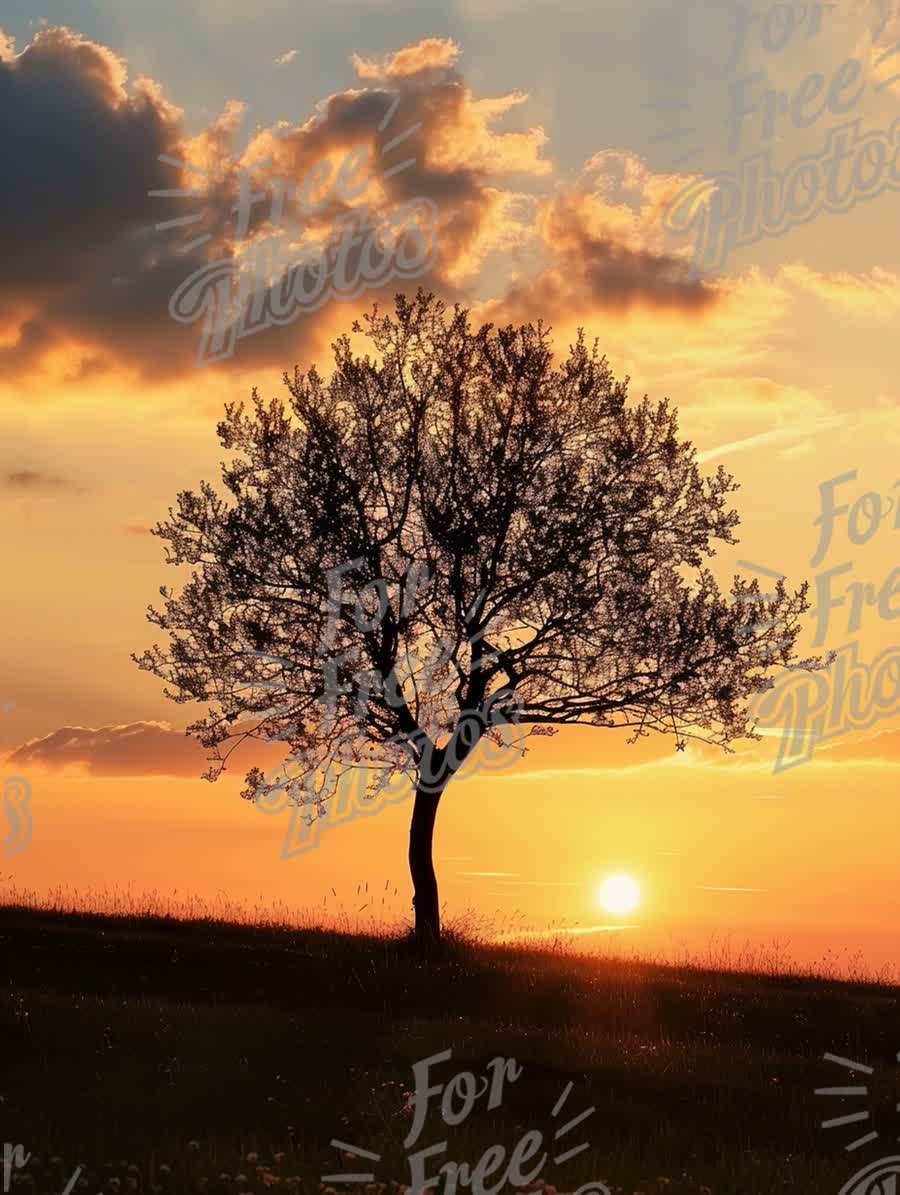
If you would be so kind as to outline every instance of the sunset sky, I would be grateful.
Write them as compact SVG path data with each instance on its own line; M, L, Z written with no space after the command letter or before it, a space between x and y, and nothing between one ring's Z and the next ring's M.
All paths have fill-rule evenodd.
M720 580L756 565L801 583L844 563L853 569L833 582L836 598L854 581L882 587L898 563L900 301L899 164L880 195L864 196L875 156L858 167L846 206L732 251L722 270L698 278L689 268L694 243L663 228L665 205L685 186L729 172L769 147L775 171L823 154L831 130L855 121L900 145L900 14L892 0L826 5L812 33L810 5L782 49L768 49L784 32L760 4L735 64L737 4L671 0L417 3L340 0L326 6L260 0L141 5L102 0L6 0L0 20L0 149L9 166L0 197L0 500L4 575L0 678L0 739L13 754L0 771L31 783L32 841L0 864L14 885L40 892L128 887L237 901L396 919L408 913L407 803L326 831L317 849L281 862L285 818L267 818L239 799L247 755L214 785L200 780L204 755L182 732L197 713L176 705L129 659L159 638L145 616L161 585L177 581L151 528L183 490L216 478L223 453L214 432L227 400L281 394L284 369L330 366L330 342L376 300L390 303L396 282L239 341L233 359L197 367L198 326L173 322L169 296L192 271L235 252L236 166L274 157L253 175L259 187L377 141L380 115L399 96L391 135L417 127L383 164L415 157L409 169L374 180L365 200L377 211L421 195L438 207L438 260L422 284L495 324L543 319L563 352L582 326L638 397L670 398L706 469L724 465L739 481L740 542L713 561ZM894 713L818 748L808 764L774 774L778 733L724 756L657 737L630 748L612 731L581 729L534 741L526 757L500 773L483 767L448 790L438 817L436 853L447 917L473 912L499 927L598 926L593 938L646 950L781 941L800 963L859 952L874 967L896 959L900 938L900 718ZM866 543L852 543L842 514L827 553L815 566L821 483L856 469L835 496L849 507L868 490L895 503ZM849 602L832 610L824 648L855 641L864 664L900 643L888 596L849 628ZM599 882L620 871L640 881L644 902L629 918L607 917L594 901ZM148 190L208 185L207 223L158 231L154 225L199 210L197 202L148 196ZM766 71L734 152L727 130L741 79ZM767 86L787 93L766 141L761 98ZM821 651L809 615L799 654ZM207 227L212 239L184 254L178 247ZM194 177L158 160L161 154L206 172ZM868 506L857 513L857 539L865 538Z

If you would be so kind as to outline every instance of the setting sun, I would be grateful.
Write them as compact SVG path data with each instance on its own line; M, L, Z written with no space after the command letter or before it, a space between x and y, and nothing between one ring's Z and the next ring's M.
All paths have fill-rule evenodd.
M611 914L625 914L633 912L639 905L641 900L641 893L639 885L631 876L621 874L607 877L597 890L597 902L605 911Z

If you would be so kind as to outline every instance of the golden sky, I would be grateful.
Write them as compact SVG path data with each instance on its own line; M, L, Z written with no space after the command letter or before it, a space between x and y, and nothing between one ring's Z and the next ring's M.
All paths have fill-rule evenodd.
M420 195L437 207L438 260L423 283L493 322L545 319L563 352L583 325L636 397L670 398L708 470L722 464L739 480L740 544L715 558L719 577L752 571L743 561L813 584L826 570L850 563L833 596L856 581L880 591L898 563L897 502L869 537L870 504L837 518L829 551L814 567L823 482L856 470L834 493L849 508L867 492L899 499L900 247L896 227L900 165L880 195L862 194L878 150L860 164L856 201L734 250L715 274L691 274L692 241L662 227L667 203L685 186L740 173L742 161L769 149L773 170L822 156L831 131L853 122L887 146L897 115L900 17L874 2L844 6L770 50L754 25L736 66L727 62L737 34L728 13L659 3L520 5L508 0L412 8L349 0L325 10L273 2L263 31L230 3L124 12L112 4L53 3L41 20L15 0L0 35L0 97L15 117L0 132L4 160L16 163L0 195L0 493L5 633L0 644L2 733L15 753L2 772L25 775L32 788L33 839L0 868L20 888L156 890L370 916L407 913L406 804L327 830L316 849L280 862L285 818L266 818L239 799L242 760L213 786L199 779L204 757L182 733L191 716L129 659L155 640L144 613L169 577L160 542L147 533L182 491L217 476L221 452L214 429L227 400L280 393L282 370L330 362L329 342L376 299L390 301L396 282L239 341L233 358L197 368L198 328L171 320L168 297L189 272L238 250L229 216L239 166L272 157L253 177L261 188L369 143L389 97L399 97L396 124L412 167L374 180L364 199L377 211ZM483 768L448 790L439 814L436 852L448 916L473 911L505 928L516 915L533 928L614 925L593 899L603 877L624 870L641 882L645 900L621 932L594 935L658 952L678 943L783 941L800 962L857 950L875 967L896 958L900 920L900 724L893 712L818 747L808 764L774 773L778 733L725 758L660 739L631 748L609 731L574 730L533 742L526 757L500 773ZM858 660L868 665L898 642L889 592L849 626L850 601L832 610L824 646L837 649L858 639ZM148 190L195 184L189 172L159 163L160 154L204 170L210 241L182 255L188 232L153 227L198 205L149 197ZM728 151L728 119L748 75L765 70L737 152ZM762 119L766 87L787 95L769 138ZM814 619L808 618L800 654L813 650ZM322 211L322 225L348 210L335 202Z

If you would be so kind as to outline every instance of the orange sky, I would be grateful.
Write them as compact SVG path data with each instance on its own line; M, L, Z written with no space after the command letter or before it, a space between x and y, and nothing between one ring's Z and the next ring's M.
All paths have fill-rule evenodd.
M155 640L144 611L168 577L160 542L146 533L182 491L216 475L221 454L214 431L224 403L249 393L278 394L282 369L329 361L328 342L377 296L339 303L241 343L233 362L196 369L196 329L176 326L166 312L171 245L140 248L155 211L141 203L159 149L207 165L276 145L264 127L238 134L239 112L212 96L204 113L183 73L142 60L140 30L40 33L23 24L1 61L27 124L55 69L88 98L83 162L98 142L123 177L60 179L68 200L62 226L36 180L30 256L7 237L10 284L0 284L0 545L5 572L0 700L16 702L1 727L19 753L15 767L32 785L33 840L0 865L15 885L39 891L127 886L312 909L404 917L410 904L404 852L409 807L399 804L325 832L317 850L280 862L285 817L267 819L239 799L240 768L212 785L194 778L203 768L179 733L190 717L128 658ZM830 214L733 254L723 274L698 284L687 276L688 247L665 239L660 210L684 174L639 118L653 64L640 60L645 89L629 96L618 127L605 106L596 132L560 119L588 68L556 57L549 77L527 56L514 65L484 49L492 35L464 5L457 30L434 18L386 46L344 30L343 73L316 96L333 98L320 126L258 71L228 96L296 126L277 168L291 174L352 142L367 93L399 88L408 122L418 119L416 183L440 208L440 257L428 285L492 320L547 319L561 348L584 326L637 397L671 398L707 469L723 464L739 480L740 543L713 562L721 579L754 563L799 581L851 561L847 580L882 584L899 561L892 513L866 544L851 544L843 518L824 562L812 569L821 482L857 468L838 498L851 503L867 490L889 495L900 478L896 329L900 311L900 250L894 191L839 215ZM677 757L666 740L630 749L608 731L575 730L534 742L526 758L501 774L483 770L451 787L440 808L436 848L447 916L473 911L506 929L515 913L531 927L616 924L598 909L593 893L606 874L626 870L641 882L645 900L622 933L595 936L658 953L681 941L698 950L727 933L737 945L781 939L798 962L858 950L873 967L897 958L900 729L896 715L818 749L808 765L773 774L777 737L741 746L727 761L692 749ZM856 53L870 75L865 127L889 127L900 85L875 90L891 64L877 65L864 6L768 64L774 85L789 86ZM893 622L867 607L858 632L848 633L845 608L832 611L827 647L859 640L859 658L868 663L899 640ZM776 144L785 161L824 143L826 121L809 130L781 128ZM715 150L712 131L728 104L708 112L708 155L696 175L730 165ZM144 136L147 163L124 159L123 145ZM104 196L104 222L78 190L79 185ZM132 57L158 81L136 86ZM372 202L399 198L385 183ZM539 21L522 34L541 41Z

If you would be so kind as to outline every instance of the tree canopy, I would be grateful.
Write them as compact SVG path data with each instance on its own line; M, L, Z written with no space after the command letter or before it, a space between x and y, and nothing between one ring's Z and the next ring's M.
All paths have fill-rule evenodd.
M752 735L747 703L768 686L774 665L813 667L793 654L807 586L791 593L781 579L762 594L757 580L735 579L723 593L708 564L718 544L734 544L738 517L728 501L737 484L723 468L704 477L667 401L628 401L627 388L582 334L558 363L544 323L473 328L469 312L420 291L413 300L398 295L392 315L374 311L351 328L372 346L359 356L348 333L334 342L334 370L326 381L315 367L284 376L289 399L230 404L217 431L224 449L236 455L222 467L223 493L208 482L178 496L178 507L154 531L167 542L169 562L193 566L190 580L148 616L172 638L135 659L167 681L174 701L207 703L208 712L188 727L212 753L214 779L239 741L284 740L294 777L267 779L258 767L248 773L244 795L262 801L275 790L320 811L342 767L367 767L379 786L404 771L416 786L410 848L418 932L430 940L439 934L438 897L430 853L435 813L446 784L487 734L498 740L512 722L537 734L572 725L630 728L634 736L670 733L679 749L694 738L729 750L733 740Z

